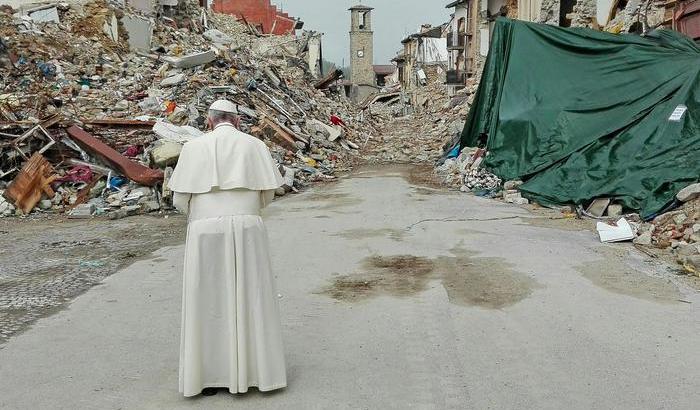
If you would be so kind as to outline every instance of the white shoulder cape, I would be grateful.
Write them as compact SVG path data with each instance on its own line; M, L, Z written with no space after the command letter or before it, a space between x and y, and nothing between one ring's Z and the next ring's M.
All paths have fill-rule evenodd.
M168 185L172 191L182 193L205 193L215 189L225 190L243 188L262 191L275 189L283 185L284 181L265 143L254 137L240 131L229 124L219 126L214 130L185 144L179 158L178 163L169 181Z

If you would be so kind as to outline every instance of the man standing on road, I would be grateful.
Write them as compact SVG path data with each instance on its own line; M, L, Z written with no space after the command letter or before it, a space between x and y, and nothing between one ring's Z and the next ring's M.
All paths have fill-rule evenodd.
M265 143L238 130L233 124L239 124L236 106L228 100L217 100L208 111L208 123L212 131L185 144L169 184L174 193L174 204L182 212L189 215L184 266L182 328L181 332L179 390L186 396L215 394L217 388L226 388L232 393L244 393L251 386L267 391L286 387L286 375L279 312L268 249L268 237L259 212L274 198L274 190L284 183Z

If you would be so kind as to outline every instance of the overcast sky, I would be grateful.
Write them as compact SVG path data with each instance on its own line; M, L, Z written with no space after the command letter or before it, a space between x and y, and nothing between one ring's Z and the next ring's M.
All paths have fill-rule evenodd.
M360 3L376 8L372 11L374 38L374 64L388 64L402 46L400 42L406 35L417 32L421 24L426 23L437 25L449 21L450 11L444 7L450 0L361 0L292 0L272 0L272 2L293 16L301 18L305 23L304 29L323 32L324 58L341 66L345 58L345 65L349 64L349 44L350 14L348 8Z

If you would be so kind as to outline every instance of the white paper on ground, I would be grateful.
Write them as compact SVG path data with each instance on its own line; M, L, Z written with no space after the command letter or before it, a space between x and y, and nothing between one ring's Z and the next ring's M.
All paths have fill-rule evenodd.
M614 242L618 242L632 240L635 238L634 230L625 218L620 218L616 223L616 227L603 222L598 222L596 227L600 237L601 242L607 243Z

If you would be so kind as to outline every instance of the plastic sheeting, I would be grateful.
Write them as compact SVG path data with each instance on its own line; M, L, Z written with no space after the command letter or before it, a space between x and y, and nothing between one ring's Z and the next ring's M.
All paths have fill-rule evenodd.
M609 197L623 204L626 208L640 211L643 217L649 217L671 202L680 189L700 179L700 48L691 40L675 32L660 29L644 37L629 35L616 35L585 29L562 28L500 18L496 23L490 51L479 88L462 136L461 147L486 144L489 152L483 165L503 179L525 179L526 183L521 188L524 195L545 205L570 203L581 204L597 197Z

